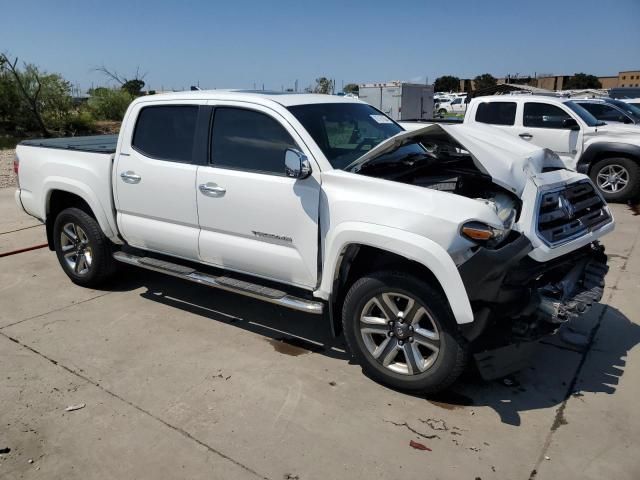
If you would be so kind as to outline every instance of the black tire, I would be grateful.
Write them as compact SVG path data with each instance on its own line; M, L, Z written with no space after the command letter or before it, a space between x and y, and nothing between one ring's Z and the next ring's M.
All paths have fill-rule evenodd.
M59 213L54 223L53 236L55 251L60 264L67 275L74 283L84 287L98 287L106 281L115 273L117 265L112 256L113 250L113 244L105 236L96 220L85 212L77 208L68 208ZM78 260L78 251L85 255L85 260ZM79 239L74 242L73 235L69 235L69 229ZM68 225L74 225L75 229L70 229ZM83 267L76 269L75 265ZM66 253L70 258L64 257ZM67 230L63 231L66 226Z
M342 311L343 327L347 344L352 355L369 377L381 383L396 389L433 394L444 390L454 383L466 367L468 355L468 344L460 333L447 301L442 294L428 283L413 276L399 272L383 271L367 275L354 283L346 295ZM365 308L370 308L373 297L379 297L385 292L391 292L413 298L415 303L424 308L430 317L426 316L420 317L430 319L434 329L439 335L439 349L434 360L425 371L418 370L399 373L390 368L403 368L401 361L384 367L382 360L375 360L374 355L378 350L371 352L365 339L366 334L361 331L361 320ZM407 341L418 341L412 337L401 341L398 333L388 340L396 339L396 348L413 348ZM379 348L386 340L386 336L376 333L368 337L380 339ZM406 370L409 370L409 360L404 354L404 350L399 350L401 357L405 359ZM418 335L415 330L412 335ZM385 355L383 351L380 357Z
M629 200L638 198L640 195L640 160L634 160L627 158L619 157L621 158L607 158L597 161L592 167L590 171L590 177L600 192L608 202L623 202ZM603 189L603 182L605 173L612 170L622 168L623 174L627 177L627 183L622 188L618 188L617 191L613 191L605 185Z
M439 109L437 113L438 113L438 115L442 116L442 117L446 115L448 113L446 109Z

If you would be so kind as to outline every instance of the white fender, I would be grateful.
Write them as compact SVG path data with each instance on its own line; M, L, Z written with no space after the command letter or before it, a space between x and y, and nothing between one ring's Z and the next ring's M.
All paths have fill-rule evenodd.
M50 199L53 191L58 190L68 192L76 195L83 199L90 207L99 225L106 237L118 244L122 243L117 234L117 226L113 223L114 219L113 215L108 215L104 210L96 194L87 184L68 177L61 177L49 176L44 179L43 185L42 206L41 210L45 215L48 210Z
M447 298L457 323L462 324L473 322L474 318L470 303L463 283L457 268L447 251L439 245L425 237L399 229L369 223L353 222L344 222L330 230L324 245L325 256L322 279L319 289L313 293L319 298L328 299L331 293L340 255L349 244L358 244L373 247L399 255L423 265L431 271L440 284Z

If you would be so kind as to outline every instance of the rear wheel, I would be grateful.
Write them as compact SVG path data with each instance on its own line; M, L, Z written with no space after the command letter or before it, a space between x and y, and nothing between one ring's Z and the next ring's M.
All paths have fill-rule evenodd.
M445 389L453 383L463 371L467 360L467 344L460 334L447 302L438 291L426 282L400 272L378 272L356 281L347 294L343 307L343 326L346 339L352 354L369 376L382 383L398 389L434 393Z
M87 287L96 287L106 281L116 270L116 261L112 258L113 246L104 235L96 220L85 212L77 208L69 208L62 211L55 220L53 232L55 250L60 264L67 275L74 283Z
M438 113L439 117L440 115L441 117L446 115L447 114L447 110L445 109L439 109L437 113Z
M592 168L590 174L592 180L596 185L598 189L607 201L624 201L635 198L640 194L640 166L636 161L626 158L606 158L595 163Z

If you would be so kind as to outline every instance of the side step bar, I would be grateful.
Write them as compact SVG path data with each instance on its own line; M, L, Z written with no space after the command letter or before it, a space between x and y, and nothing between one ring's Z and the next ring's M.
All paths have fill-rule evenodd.
M121 262L150 270L174 276L185 280L247 296L295 310L313 314L323 314L323 303L304 299L287 294L286 292L226 276L216 276L196 270L190 267L149 257L139 256L119 251L113 254L114 259Z

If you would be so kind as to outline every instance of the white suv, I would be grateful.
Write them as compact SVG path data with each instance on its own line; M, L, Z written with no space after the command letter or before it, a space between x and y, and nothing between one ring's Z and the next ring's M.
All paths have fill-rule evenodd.
M640 128L634 125L610 124L600 121L573 100L562 98L542 96L501 96L475 97L470 103L464 119L465 124L483 123L492 125L514 136L539 146L551 149L560 156L568 168L589 175L605 198L610 201L622 201L637 197L640 192Z

